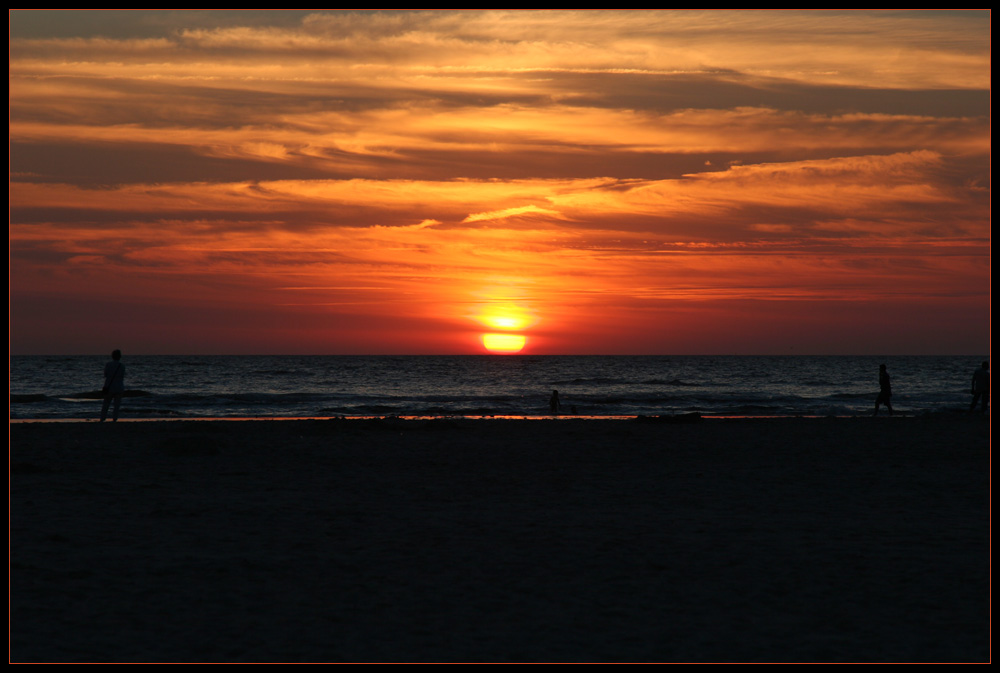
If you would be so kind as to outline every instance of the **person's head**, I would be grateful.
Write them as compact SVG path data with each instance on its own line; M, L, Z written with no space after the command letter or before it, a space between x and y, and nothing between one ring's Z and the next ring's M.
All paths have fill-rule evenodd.
M121 351L117 349L113 351L111 355L113 360L117 361L121 359Z
M880 367L879 367L881 371L885 371L886 369L886 364L880 364Z

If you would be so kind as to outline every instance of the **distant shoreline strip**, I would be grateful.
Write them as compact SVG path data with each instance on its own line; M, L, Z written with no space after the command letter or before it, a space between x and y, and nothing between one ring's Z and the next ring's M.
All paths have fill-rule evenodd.
M847 419L872 418L869 414L843 415L821 415L787 414L765 415L687 414L651 416L639 415L492 415L384 415L280 417L274 416L242 417L191 417L123 418L117 421L123 423L215 422L252 422L337 421L428 421L451 420L488 421L494 420L548 421L631 421L657 423L687 423L705 420L716 421L727 420L828 419ZM9 424L48 424L52 423L95 424L101 422L95 418L9 418ZM883 419L898 418L925 418L930 416L953 417L965 417L969 415L956 413L938 414L913 414L897 413L893 415L881 414L875 418Z

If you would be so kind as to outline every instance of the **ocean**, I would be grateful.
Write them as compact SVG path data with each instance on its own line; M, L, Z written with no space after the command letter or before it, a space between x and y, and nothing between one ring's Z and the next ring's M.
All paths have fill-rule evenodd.
M121 419L192 418L306 418L396 416L548 416L551 391L559 390L562 415L616 417L697 414L716 416L855 416L871 414L878 391L878 366L885 363L892 378L894 412L907 415L962 411L968 408L971 376L985 356L564 356L504 355L437 356L126 356L126 392ZM99 416L103 367L109 356L10 356L10 419L92 419Z

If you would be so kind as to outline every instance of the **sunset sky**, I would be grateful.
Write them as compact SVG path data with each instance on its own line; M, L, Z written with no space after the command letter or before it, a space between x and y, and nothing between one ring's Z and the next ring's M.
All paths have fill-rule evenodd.
M507 335L489 345L537 354L983 354L989 353L991 252L991 17L989 11L33 11L9 11L10 349L14 354L159 353L362 354L485 353L484 334Z

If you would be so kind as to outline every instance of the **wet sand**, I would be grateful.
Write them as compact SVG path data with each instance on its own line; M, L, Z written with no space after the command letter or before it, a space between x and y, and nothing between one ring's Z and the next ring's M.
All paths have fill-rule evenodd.
M626 420L356 420L10 424L10 662L985 662L990 660L990 423L981 417L955 416L926 418L736 419L678 423Z

